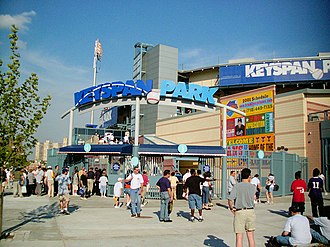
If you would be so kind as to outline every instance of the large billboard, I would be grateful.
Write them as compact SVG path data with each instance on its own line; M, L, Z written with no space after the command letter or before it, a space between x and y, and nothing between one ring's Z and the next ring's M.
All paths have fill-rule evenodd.
M227 146L229 150L252 150L275 151L274 122L274 103L275 85L258 90L252 90L243 93L222 98L221 103L240 110L246 113L246 116L244 117L232 111L227 111Z
M317 60L303 60L267 62L236 65L220 66L219 73L220 75L219 86L228 86L250 84L277 82L294 82L305 81L326 80L330 79L330 59L319 59Z

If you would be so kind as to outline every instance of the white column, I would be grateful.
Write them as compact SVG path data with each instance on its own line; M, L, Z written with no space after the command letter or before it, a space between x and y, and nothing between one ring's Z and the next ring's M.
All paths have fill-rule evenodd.
M72 142L73 131L74 115L74 110L72 109L70 109L70 118L69 127L69 131L68 144L70 145L74 144Z

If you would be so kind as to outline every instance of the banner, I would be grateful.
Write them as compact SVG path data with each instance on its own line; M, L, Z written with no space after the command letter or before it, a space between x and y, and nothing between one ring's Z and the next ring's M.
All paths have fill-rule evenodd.
M254 90L246 93L240 97L234 95L226 98L222 103L245 112L246 116L244 117L232 111L227 111L227 145L230 150L245 150L247 149L252 150L275 151L274 122L274 99L275 87L271 87L271 89L258 91Z
M296 82L305 81L326 80L330 80L330 59L319 59L317 60L282 61L257 63L257 62L249 64L221 66L219 69L220 78L219 82L219 86L229 86L247 84L267 83L271 82L275 83L280 82Z

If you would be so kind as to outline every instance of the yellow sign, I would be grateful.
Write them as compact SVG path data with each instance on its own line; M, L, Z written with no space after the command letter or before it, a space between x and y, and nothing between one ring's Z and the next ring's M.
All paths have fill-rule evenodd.
M275 87L271 86L264 89L247 91L243 94L241 94L225 97L222 103L245 112L246 116L244 117L232 111L227 110L227 146L239 146L245 149L254 150L274 151L275 138L274 137L274 101Z

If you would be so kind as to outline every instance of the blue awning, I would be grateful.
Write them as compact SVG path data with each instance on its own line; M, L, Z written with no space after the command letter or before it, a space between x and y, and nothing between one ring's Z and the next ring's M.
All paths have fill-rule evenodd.
M132 146L131 144L113 145L106 145L104 144L100 145L94 144L96 145L91 144L91 150L87 153L84 149L84 145L73 145L59 148L59 152L57 153L72 154L84 154L89 155L87 154L103 155L108 154L127 155L131 155L132 153Z
M209 157L219 157L224 156L226 155L225 150L222 146L201 146L187 145L187 150L185 153L181 153L177 150L179 145L161 145L145 144L141 144L139 147L139 155L152 155L173 156L188 156Z

